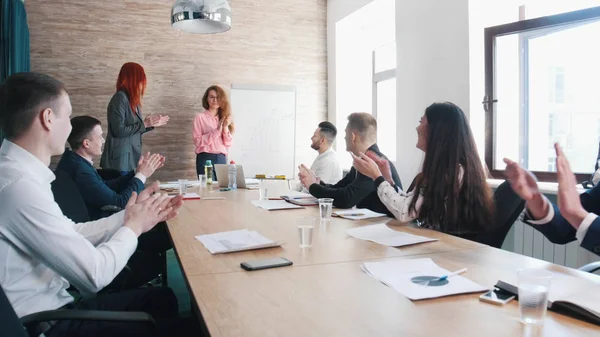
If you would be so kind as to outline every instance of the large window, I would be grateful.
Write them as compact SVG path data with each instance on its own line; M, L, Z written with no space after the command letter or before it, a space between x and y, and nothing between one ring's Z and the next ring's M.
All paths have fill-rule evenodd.
M554 181L556 168L553 144L557 141L563 148L579 181L587 179L594 168L600 139L600 46L595 42L600 34L600 7L528 20L487 28L485 32L486 94L484 105L486 109L486 163L494 176L500 177L505 166L503 158L509 158L517 161L524 167L532 171L543 181Z
M374 50L373 55L373 115L377 119L378 129L378 133L377 138L380 149L391 161L396 162L396 137L397 131L396 118L397 114L396 107L396 43L390 43Z
M370 112L378 119L378 143L382 150L390 159L394 160L396 155L396 117L395 106L396 102L395 83L396 54L395 35L395 0L374 0L337 22L335 26L336 43L335 50L335 89L336 123L339 130L335 148L340 152L345 152L344 129L347 123L347 116L354 112ZM352 165L352 157L343 153L339 158L343 167L348 168Z

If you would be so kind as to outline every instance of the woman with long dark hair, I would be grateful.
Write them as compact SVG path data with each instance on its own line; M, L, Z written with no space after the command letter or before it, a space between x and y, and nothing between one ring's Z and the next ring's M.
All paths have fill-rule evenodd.
M136 63L128 62L121 67L116 84L116 92L112 97L107 108L108 131L105 144L100 163L101 168L118 170L125 174L135 169L142 155L142 135L156 127L164 125L168 122L169 117L160 115L150 115L144 118L141 110L143 97L146 89L147 81L145 72L142 66Z
M371 153L354 156L354 165L357 170L375 180L379 198L400 222L407 222L417 219L422 226L469 239L474 239L478 233L493 225L494 205L492 192L486 181L486 172L480 159L468 121L462 110L454 104L446 102L433 104L426 109L417 128L418 139L416 147L425 152L425 156L421 172L416 177L407 192L396 190L390 182L389 163Z
M232 135L235 130L231 114L231 108L225 91L220 87L216 85L212 85L206 90L202 99L202 105L205 110L196 116L193 125L193 139L195 147L197 174L204 174L204 167L207 160L211 161L212 165L217 164L227 164L227 159L228 151L232 143ZM217 179L215 170L213 168L213 178Z

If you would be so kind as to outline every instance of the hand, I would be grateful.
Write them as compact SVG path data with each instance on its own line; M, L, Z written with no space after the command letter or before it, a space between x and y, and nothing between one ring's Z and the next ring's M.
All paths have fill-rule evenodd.
M129 228L138 236L150 230L159 222L169 217L174 211L172 206L169 205L171 201L166 194L157 193L149 197L145 200L141 202L137 203L137 193L133 192L125 208L125 217L124 226Z
M380 176L383 176L376 162L371 158L367 156L363 153L361 153L357 157L354 153L350 152L350 153L353 158L353 164L354 168L364 175L374 180Z
M223 122L225 127L229 127L231 125L232 121L231 115L227 116L224 120L224 122Z
M383 176L386 181L392 185L396 185L393 179L391 171L390 162L386 159L382 157L380 157L372 151L367 151L366 155L374 161L377 165Z
M512 189L519 197L527 202L527 207L534 219L542 219L549 213L549 206L539 190L536 177L530 172L522 168L516 162L504 157L504 161L507 165L505 169L504 174Z
M145 127L156 127L166 125L170 118L169 116L157 115L149 115L144 119L144 123Z
M152 196L160 191L160 181L155 181L142 191L137 197L136 203L140 203ZM171 213L167 214L168 215L164 218L159 221L166 221L172 218L178 214L177 210L182 206L183 202L183 197L184 196L180 195L173 198L170 198L169 203L167 207L171 207L172 209Z
M151 156L149 152L145 155L147 156L142 156L139 161L136 171L142 174L148 179L155 171L157 169L164 166L165 159L162 155L158 154L152 154Z
M299 178L301 182L301 183L306 189L310 189L309 188L312 184L319 183L319 179L317 178L315 173L309 169L303 164L299 166Z
M580 196L576 188L577 183L575 176L572 171L569 163L562 149L558 143L555 143L557 173L558 187L558 206L563 217L576 229L577 229L588 213L583 207L580 200Z

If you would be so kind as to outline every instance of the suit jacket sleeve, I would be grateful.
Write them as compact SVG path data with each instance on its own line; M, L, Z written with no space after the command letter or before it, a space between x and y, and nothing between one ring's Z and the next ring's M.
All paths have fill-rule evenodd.
M358 204L362 200L375 190L373 179L356 172L354 168L348 173L348 175L335 185L315 184L311 185L309 189L310 194L318 198L334 198L333 206L341 208L350 208ZM356 173L358 175L353 179Z
M132 171L127 174L111 180L105 181L105 183L108 187L114 191L119 192L121 191L129 185L130 185L131 181L134 177L136 172ZM134 190L139 193L142 190Z
M114 137L123 138L148 131L142 122L137 122L130 124L127 123L126 114L133 114L128 101L124 94L117 93L112 98L107 109L107 116L111 133Z
M133 191L138 191L143 189L143 184L138 178L131 178L125 187L118 192L110 188L97 174L91 167L90 170L82 170L76 177L76 182L79 188L84 201L90 206L100 208L107 205L113 205L124 209Z
M531 224L534 228L542 233L549 240L554 243L561 244L565 244L576 240L576 229L562 216L558 207L552 204L554 211L554 216L549 223L540 225ZM596 254L600 255L600 218L597 218L590 226L581 244L582 247ZM600 185L595 187L581 194L580 198L582 205L586 211L596 214L600 214ZM533 219L526 213L524 220L527 222Z

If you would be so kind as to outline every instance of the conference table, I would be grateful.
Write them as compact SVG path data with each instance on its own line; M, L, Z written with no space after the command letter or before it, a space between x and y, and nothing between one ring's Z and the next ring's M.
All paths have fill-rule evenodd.
M205 197L224 197L224 200L186 200L177 217L169 221L168 227L178 259L195 305L212 336L528 336L600 336L600 327L568 316L549 311L543 326L527 326L520 322L517 300L501 306L480 302L479 293L459 295L427 300L413 301L361 271L361 263L372 261L428 258L449 271L468 268L462 276L491 289L498 280L515 282L517 269L531 267L548 269L555 273L573 276L600 284L600 276L582 272L498 249L435 231L399 223L389 217L358 221L334 218L327 224L315 224L312 247L300 248L296 220L301 217L319 217L318 207L289 210L267 211L252 205L250 201L258 199L259 191L241 189L223 192L209 187L195 191ZM282 242L282 247L213 255L194 236L240 229L256 230L265 237ZM349 237L345 231L350 228L384 222L393 230L434 238L438 241L395 248ZM294 262L292 266L248 272L240 268L240 262L282 256ZM275 183L268 189L271 196L286 194L288 185Z

